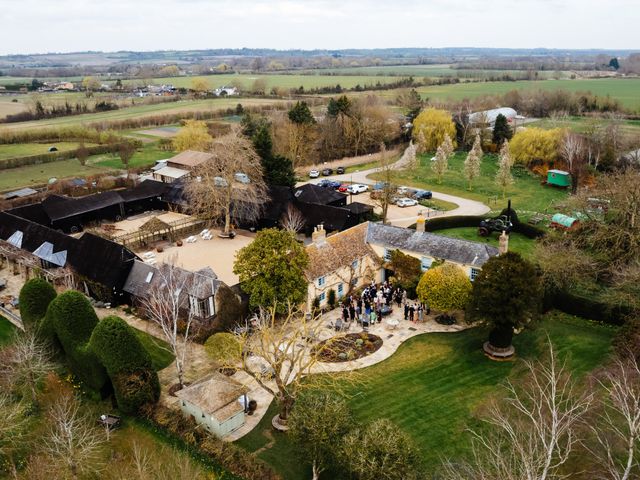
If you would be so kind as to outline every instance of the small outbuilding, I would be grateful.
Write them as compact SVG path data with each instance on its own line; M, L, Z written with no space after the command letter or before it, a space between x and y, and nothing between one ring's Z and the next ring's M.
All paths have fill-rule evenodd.
M185 416L190 416L200 425L217 437L222 438L241 427L245 422L245 410L248 406L247 389L237 381L220 373L216 372L202 380L175 393L180 401L180 407Z
M547 171L547 184L553 186L564 188L570 187L571 183L571 178L569 172L564 171L555 169Z

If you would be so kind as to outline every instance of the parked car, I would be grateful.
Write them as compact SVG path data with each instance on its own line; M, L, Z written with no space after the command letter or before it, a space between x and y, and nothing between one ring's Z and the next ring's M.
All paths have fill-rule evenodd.
M402 196L407 196L412 197L416 191L416 189L414 189L404 186L402 186L397 189L397 193Z
M242 173L238 172L240 173L235 173L234 177L235 181L241 183L245 184L249 184L250 183L250 179L249 178L245 173Z
M318 170L314 169L309 172L309 177L312 178L318 178L320 176L320 172Z
M345 168L343 167L337 167L336 172L338 174L344 174L345 172Z
M339 187L343 184L339 181L335 180L329 180L329 188L331 188L335 190L339 189Z
M347 192L353 194L359 194L368 191L368 186L363 184L353 184L348 187Z
M327 179L321 179L323 180L319 181L317 185L320 187L324 188L328 188L331 186L332 182L331 180Z
M431 191L423 190L417 190L413 195L413 196L416 200L431 199L432 197L432 193Z
M217 176L213 178L214 182L214 186L217 187L227 187L228 185L227 181L222 177Z
M400 207L405 207L414 206L418 205L418 204L417 200L405 197L403 197L396 200L396 205Z
M333 169L329 168L324 168L322 171L322 175L324 176L328 176L334 174Z
M342 184L338 187L338 191L341 192L347 192L350 186L347 184Z

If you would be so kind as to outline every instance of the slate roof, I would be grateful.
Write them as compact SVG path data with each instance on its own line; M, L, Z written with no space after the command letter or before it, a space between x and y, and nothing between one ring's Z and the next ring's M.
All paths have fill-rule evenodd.
M353 202L341 208L343 208L347 209L352 213L357 215L372 212L373 210L373 206L365 204L358 202Z
M332 189L320 187L314 184L309 183L294 189L294 197L300 202L326 205L343 200L347 197L345 194L336 191Z
M138 297L145 297L145 291L153 285L154 287L163 282L162 270L170 267L166 264L162 264L158 266L152 266L136 259L123 286L124 291ZM178 274L186 277L185 286L189 294L199 299L204 299L214 295L222 283L212 269L208 267L194 272L176 267Z
M412 252L438 259L448 260L456 263L480 267L492 257L497 256L499 252L497 248L476 242L453 238L428 232L417 232L411 229L368 222L367 236L366 238L368 243L392 249L398 249Z
M60 266L70 267L78 274L106 287L120 289L125 281L136 255L125 247L119 244L87 232L78 238L71 237L52 229L5 212L0 212L0 239L7 241L11 238L15 240L20 237L17 231L22 233L19 244L19 248L34 254L45 260Z
M213 416L220 424L238 413L244 410L244 406L238 402L239 397L247 392L247 388L235 380L222 374L215 372L204 379L175 393L177 397L198 407L203 413Z

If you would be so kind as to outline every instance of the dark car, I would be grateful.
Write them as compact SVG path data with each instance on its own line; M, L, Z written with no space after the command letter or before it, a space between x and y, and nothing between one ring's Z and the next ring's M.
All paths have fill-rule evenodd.
M324 188L333 188L333 181L328 179L322 179L317 185Z
M431 199L432 197L432 193L431 191L421 190L417 190L413 195L413 196L416 200Z
M328 187L333 189L336 190L342 185L342 183L338 181L334 180L329 180L328 183L329 181Z
M344 174L345 172L345 168L343 167L337 167L336 172L338 174Z
M326 169L323 169L321 173L322 173L323 176L328 176L334 174L333 169L329 168L324 168Z

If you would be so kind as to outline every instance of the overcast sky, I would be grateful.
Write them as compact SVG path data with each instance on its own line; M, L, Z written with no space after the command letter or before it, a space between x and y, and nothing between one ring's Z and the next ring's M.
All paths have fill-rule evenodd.
M318 0L54 0L0 0L0 54L58 52L97 50L101 51L262 47L282 49L417 47L454 47L458 46L499 47L597 48L640 49L640 0Z

